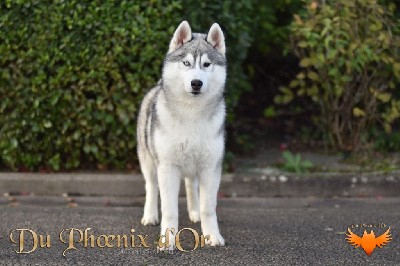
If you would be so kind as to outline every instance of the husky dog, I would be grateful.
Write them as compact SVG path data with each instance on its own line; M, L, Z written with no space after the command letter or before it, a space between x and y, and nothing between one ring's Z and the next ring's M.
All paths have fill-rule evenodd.
M174 239L171 230L178 232L178 197L180 185L180 179L184 177L187 199L187 207L190 220L195 223L201 221L202 234L210 236L206 243L212 246L223 245L225 242L219 231L216 212L217 197L221 176L221 171L224 152L224 139L225 101L223 96L226 77L225 39L222 30L217 23L213 24L207 34L192 33L190 26L187 21L183 21L176 30L170 43L168 52L164 61L162 73L162 78L154 88L149 91L143 100L138 119L137 131L138 141L138 153L141 169L146 182L146 198L143 217L141 221L143 225L154 225L159 222L158 207L158 191L160 191L162 217L161 222L161 235L166 235L166 230L170 228L170 239Z

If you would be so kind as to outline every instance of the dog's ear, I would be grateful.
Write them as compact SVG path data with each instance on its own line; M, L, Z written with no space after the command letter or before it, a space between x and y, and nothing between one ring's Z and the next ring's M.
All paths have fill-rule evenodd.
M170 43L168 53L170 53L174 51L192 39L192 32L189 23L186 21L182 21L176 30Z
M217 23L214 23L211 27L207 35L207 42L208 42L216 49L220 52L220 53L225 54L226 50L225 43L225 39L222 31L220 27Z

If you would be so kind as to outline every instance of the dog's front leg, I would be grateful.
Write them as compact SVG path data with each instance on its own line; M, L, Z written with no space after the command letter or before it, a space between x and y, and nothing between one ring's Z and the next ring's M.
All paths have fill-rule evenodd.
M170 228L169 239L169 247L166 247L171 250L175 248L175 235L171 232L177 233L178 229L178 199L180 184L180 173L179 168L171 164L160 164L157 169L160 192L161 204L161 211L162 215L161 224L161 236L166 236L166 230Z
M194 178L186 177L185 180L185 184L187 200L187 206L190 222L191 220L194 224L200 221L199 202L199 196L198 179Z
M209 235L209 239L205 242L212 246L224 246L225 242L219 231L217 217L216 213L217 197L221 176L221 165L209 169L204 169L200 176L200 215L201 225L202 231L205 236Z

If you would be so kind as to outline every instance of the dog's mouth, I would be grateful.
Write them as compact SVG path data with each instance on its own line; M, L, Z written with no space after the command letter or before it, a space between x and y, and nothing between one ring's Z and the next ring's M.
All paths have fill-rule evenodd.
M191 94L196 96L201 94L201 92L192 91L191 93L190 91Z

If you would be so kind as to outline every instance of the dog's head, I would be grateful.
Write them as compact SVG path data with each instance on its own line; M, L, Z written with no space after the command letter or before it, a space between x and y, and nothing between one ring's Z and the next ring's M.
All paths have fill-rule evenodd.
M226 74L225 39L222 30L218 24L214 23L207 34L192 33L189 23L184 20L178 27L175 32L169 46L169 50L164 61L163 76L163 80L169 89L173 90L174 93L185 94L185 97L200 97L216 95L222 93L224 89Z

